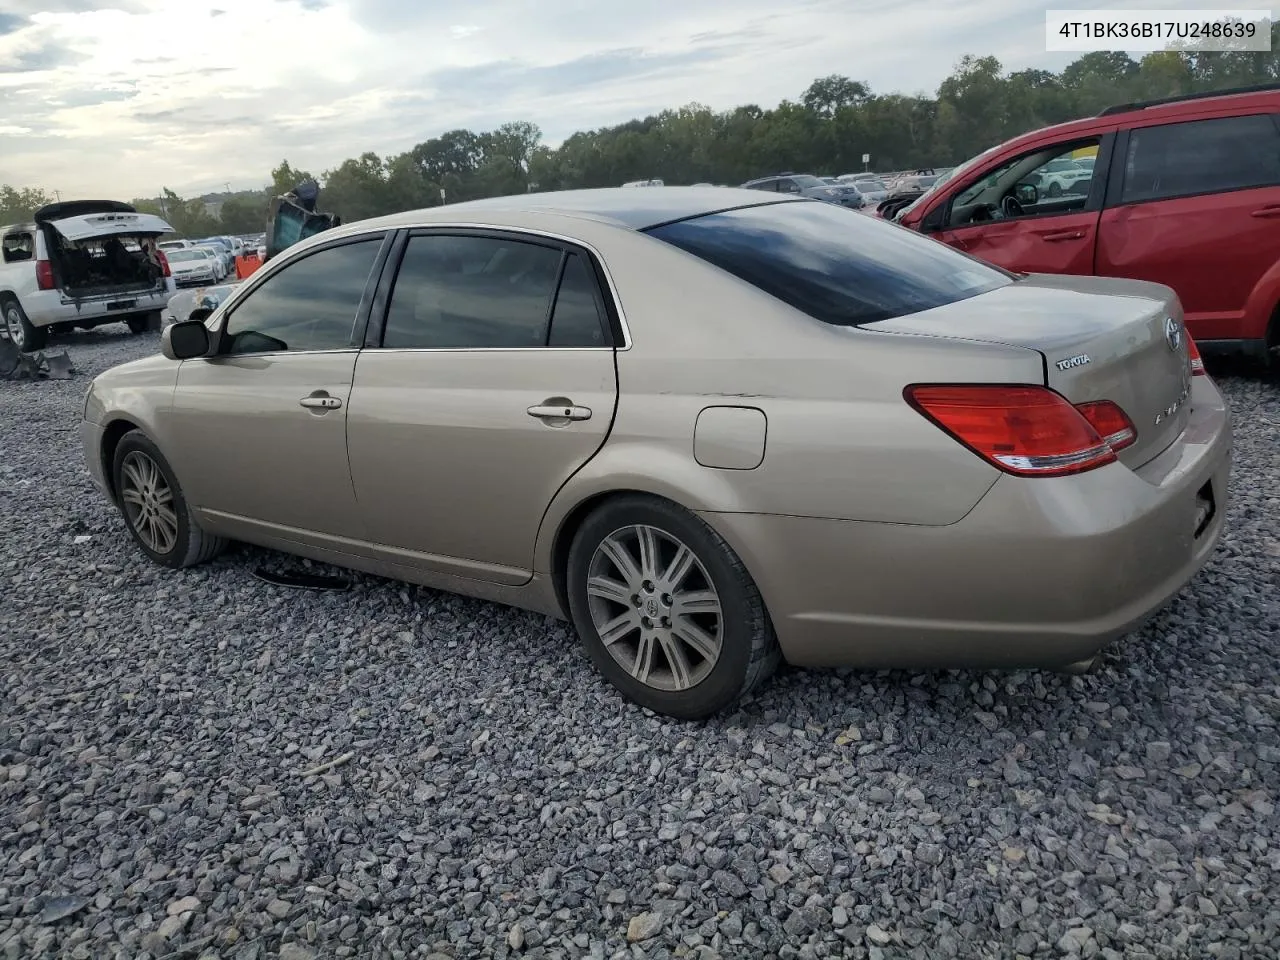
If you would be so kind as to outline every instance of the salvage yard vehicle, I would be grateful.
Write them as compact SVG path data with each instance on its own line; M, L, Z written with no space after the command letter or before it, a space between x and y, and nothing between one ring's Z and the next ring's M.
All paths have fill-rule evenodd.
M882 214L987 261L1015 271L1133 278L1167 284L1180 295L1190 332L1204 352L1247 354L1265 362L1280 353L1280 82L1261 86L1117 105L1093 117L1026 133L983 154L907 206L882 208Z
M1183 587L1212 553L1225 519L1231 436L1226 405L1184 332L1180 302L1168 287L1127 280L1014 275L893 225L811 200L722 187L539 193L438 207L345 225L294 244L216 307L165 328L161 354L99 375L87 394L81 431L87 466L148 558L176 569L212 559L230 539L571 619L596 667L631 700L676 718L706 718L761 683L781 658L803 666L1084 668L1106 642L1132 629Z
M173 281L176 289L213 284L222 279L217 263L210 251L194 248L172 251L168 257Z
M858 189L852 185L832 185L820 178L812 175L788 173L755 179L742 184L743 189L807 197L855 209L861 208L864 203L862 195Z
M50 330L88 329L110 323L125 323L134 334L160 327L160 314L173 290L167 259L156 245L155 238L173 229L161 218L139 212L122 202L85 200L54 203L35 211L31 222L0 228L0 306L8 339L22 351L33 352L44 348Z

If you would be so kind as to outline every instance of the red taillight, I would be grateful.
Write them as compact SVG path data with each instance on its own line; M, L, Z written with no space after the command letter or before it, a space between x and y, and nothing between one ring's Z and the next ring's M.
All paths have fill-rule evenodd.
M36 273L38 289L43 290L52 290L56 288L54 277L50 261L46 260L38 260L36 263Z
M903 395L915 409L961 443L1003 471L1020 476L1054 477L1081 473L1116 461L1115 450L1107 443L1083 413L1056 392L1037 385L916 385L907 387Z
M1199 350L1194 338L1187 336L1188 350L1190 361L1192 376L1202 375L1206 375L1205 367Z
M157 249L156 254L160 266L162 270L162 276L167 278L171 276L171 269L167 257L163 251Z
M1111 401L1104 400L1080 404L1075 406L1105 442L1117 453L1133 444L1137 438L1136 430L1131 420L1118 405Z

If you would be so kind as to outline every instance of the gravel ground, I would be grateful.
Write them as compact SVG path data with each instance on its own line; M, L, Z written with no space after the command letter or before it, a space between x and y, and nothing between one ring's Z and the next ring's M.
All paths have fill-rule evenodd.
M273 555L242 547L207 567L177 575L146 564L82 469L76 427L87 377L156 347L110 329L63 339L82 371L76 381L0 385L0 704L0 958L33 957L646 957L947 957L1280 958L1280 689L1276 649L1280 634L1280 376L1216 370L1237 414L1238 456L1229 531L1211 566L1147 628L1112 648L1097 674L1071 678L1048 674L784 672L738 713L698 727L665 721L627 705L595 676L565 625L496 606L360 576L349 593L293 593L253 579L251 569Z

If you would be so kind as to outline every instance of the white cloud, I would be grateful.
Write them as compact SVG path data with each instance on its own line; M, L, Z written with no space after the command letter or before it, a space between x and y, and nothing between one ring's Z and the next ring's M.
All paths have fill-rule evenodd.
M128 197L155 194L162 185L188 192L261 185L281 158L317 173L366 150L392 154L450 128L486 129L507 120L530 119L554 142L578 129L598 127L695 100L721 108L797 97L815 77L838 72L870 83L876 91L932 92L964 53L995 54L1011 70L1033 65L1059 69L1072 57L1044 53L1044 9L1086 4L1012 4L1007 0L719 0L650 0L645 4L574 0L441 0L208 0L0 0L0 95L5 179L74 196ZM1169 7L1169 0L1126 0L1124 7Z

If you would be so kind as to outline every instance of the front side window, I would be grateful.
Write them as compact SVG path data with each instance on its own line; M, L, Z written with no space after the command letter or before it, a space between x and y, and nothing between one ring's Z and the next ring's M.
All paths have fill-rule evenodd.
M1062 214L1085 209L1095 175L1092 166L1081 165L1071 158L1072 154L1097 145L1097 140L1051 146L1025 154L1003 164L959 191L951 203L948 225L954 227L996 220L1051 214ZM1035 200L1029 199L1025 186L1035 186Z
M769 204L717 213L656 227L647 232L759 288L791 306L829 324L854 327L923 311L975 296L1012 282L1011 274L976 261L918 233L865 216L850 216L847 210L817 200Z
M264 352L334 350L353 346L354 325L382 240L381 236L322 249L283 266L236 304L228 319L222 353L237 354Z
M546 345L551 306L560 272L562 253L558 248L520 241L477 236L426 235L410 237L392 291L382 346L390 348L450 349L535 347Z
M1270 115L1257 115L1218 118L1134 129L1130 132L1121 202L1149 201L1174 197L1276 185L1280 184L1280 134Z

